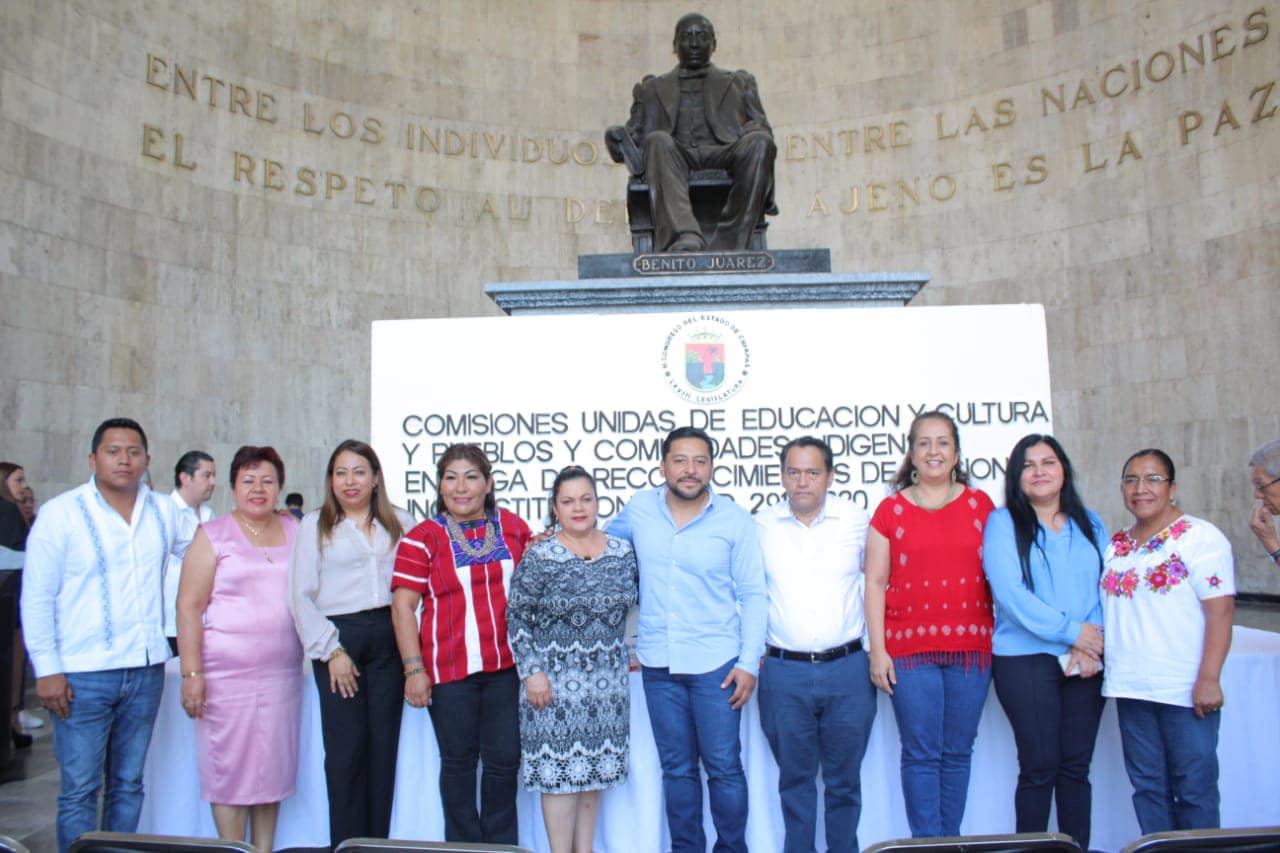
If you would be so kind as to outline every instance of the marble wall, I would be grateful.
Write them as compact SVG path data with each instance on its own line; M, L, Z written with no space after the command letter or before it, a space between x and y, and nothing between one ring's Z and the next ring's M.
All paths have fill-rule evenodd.
M358 3L264 0L203 4L109 0L4 0L0 15L0 457L24 463L43 498L82 479L90 430L103 416L132 413L150 430L157 483L187 447L206 447L224 461L239 443L276 443L290 465L289 484L318 499L323 463L336 440L368 432L369 323L382 318L496 315L485 282L574 277L577 254L628 250L620 199L624 173L603 155L600 130L625 118L633 82L671 65L670 33L685 4L618 0ZM974 0L715 2L701 4L718 28L718 64L754 71L780 146L774 247L830 247L838 270L927 270L933 277L917 304L1043 302L1048 320L1056 428L1081 470L1084 493L1112 525L1125 521L1116 480L1130 450L1159 444L1178 460L1183 507L1218 522L1236 545L1242 589L1278 594L1280 579L1247 530L1249 450L1280 432L1274 380L1280 288L1280 6L1261 0ZM548 366L523 360L512 369L541 377Z

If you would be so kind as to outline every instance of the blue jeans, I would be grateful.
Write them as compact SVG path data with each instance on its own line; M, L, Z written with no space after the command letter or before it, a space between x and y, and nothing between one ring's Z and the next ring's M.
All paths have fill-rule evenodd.
M1216 828L1220 826L1217 749L1220 712L1211 712L1202 719L1196 717L1193 708L1120 697L1116 702L1126 771L1135 790L1132 799L1142 834L1174 830Z
M60 766L61 785L58 797L57 834L59 850L65 852L81 833L98 830L98 802L105 774L106 786L102 830L120 832L136 832L143 799L143 770L152 730L164 686L164 665L65 674L72 693L69 718L63 720L53 715L54 752Z
M785 853L812 853L815 849L817 810L816 781L820 765L825 788L825 833L828 851L837 853L860 851L856 833L861 811L860 771L876 709L876 690L869 678L867 652L860 650L845 657L820 664L766 657L761 669L758 695L761 725L779 768L779 791L785 830Z
M908 822L913 837L958 836L965 808L973 746L991 678L991 668L980 669L977 665L918 663L911 669L895 667L897 681L892 698L901 740L901 777Z
M717 836L713 850L717 853L747 853L745 835L748 801L746 781L740 757L740 711L731 709L728 700L734 689L720 687L735 663L731 661L711 672L696 674L674 674L666 668L643 667L642 674L647 709L662 769L666 811L671 841L671 853L706 853L706 839L703 827L702 788L699 759L707 773L711 812Z

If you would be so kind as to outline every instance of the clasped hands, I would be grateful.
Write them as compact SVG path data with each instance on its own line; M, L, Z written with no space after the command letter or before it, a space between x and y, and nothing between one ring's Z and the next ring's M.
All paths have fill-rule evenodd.
M1101 626L1092 623L1084 622L1075 642L1068 651L1068 662L1063 672L1069 676L1077 675L1082 678L1093 677L1100 672L1104 645L1103 630Z

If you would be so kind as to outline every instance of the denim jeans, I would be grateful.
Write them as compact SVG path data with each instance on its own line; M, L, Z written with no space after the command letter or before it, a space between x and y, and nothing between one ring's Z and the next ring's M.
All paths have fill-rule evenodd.
M816 782L820 766L824 783L825 829L827 848L832 853L856 853L859 849L856 833L861 811L860 771L876 709L876 690L869 678L867 653L861 650L834 661L815 663L766 657L762 665L758 694L761 725L779 768L779 789L785 832L784 853L812 853L815 849L817 810Z
M1134 792L1132 799L1142 834L1174 830L1216 828L1220 825L1217 750L1220 712L1211 712L1202 719L1196 717L1193 708L1119 697L1117 708L1125 764Z
M60 766L61 785L58 797L57 834L59 851L66 851L81 833L98 830L98 805L105 774L106 787L101 828L106 831L136 832L143 799L143 772L147 752L164 685L164 665L65 674L73 695L67 720L53 715L54 752Z
M518 843L517 794L520 753L518 709L520 682L514 666L494 672L478 672L458 681L433 686L429 709L441 756L440 789L445 822L445 840L510 844ZM476 804L477 760L483 763L480 787L480 808Z
M643 667L642 674L646 703L662 770L666 811L671 841L671 853L706 853L706 839L703 827L702 788L699 759L707 775L712 818L717 837L713 850L717 853L747 853L745 835L748 801L746 781L740 757L740 710L732 710L728 701L734 687L720 688L735 663L731 661L711 672L696 674L674 674L666 668Z
M991 678L991 669L961 663L947 664L921 662L910 668L895 668L896 678L892 700L901 740L901 776L908 822L913 837L958 836L966 802L973 746Z
M1105 699L1101 695L1101 676L1086 678L1065 676L1056 656L1044 653L993 657L993 679L996 693L1011 725L1017 748L1019 772L1015 795L1016 833L1044 832L1048 826L1051 804L1056 799L1058 829L1072 836L1082 848L1088 850L1091 824L1091 789L1089 771Z

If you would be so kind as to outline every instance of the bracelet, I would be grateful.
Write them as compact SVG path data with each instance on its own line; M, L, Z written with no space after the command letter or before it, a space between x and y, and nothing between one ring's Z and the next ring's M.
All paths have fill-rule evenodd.
M190 672L182 673L182 678L184 679L191 678L204 675L201 671L192 671Z
M326 663L332 662L339 657L346 654L345 648L337 646L330 656L326 659Z
M1280 548L1275 551L1268 553L1269 558L1275 561L1280 560Z
M426 669L422 666L418 666L404 671L403 675L406 678L419 674L425 673Z

